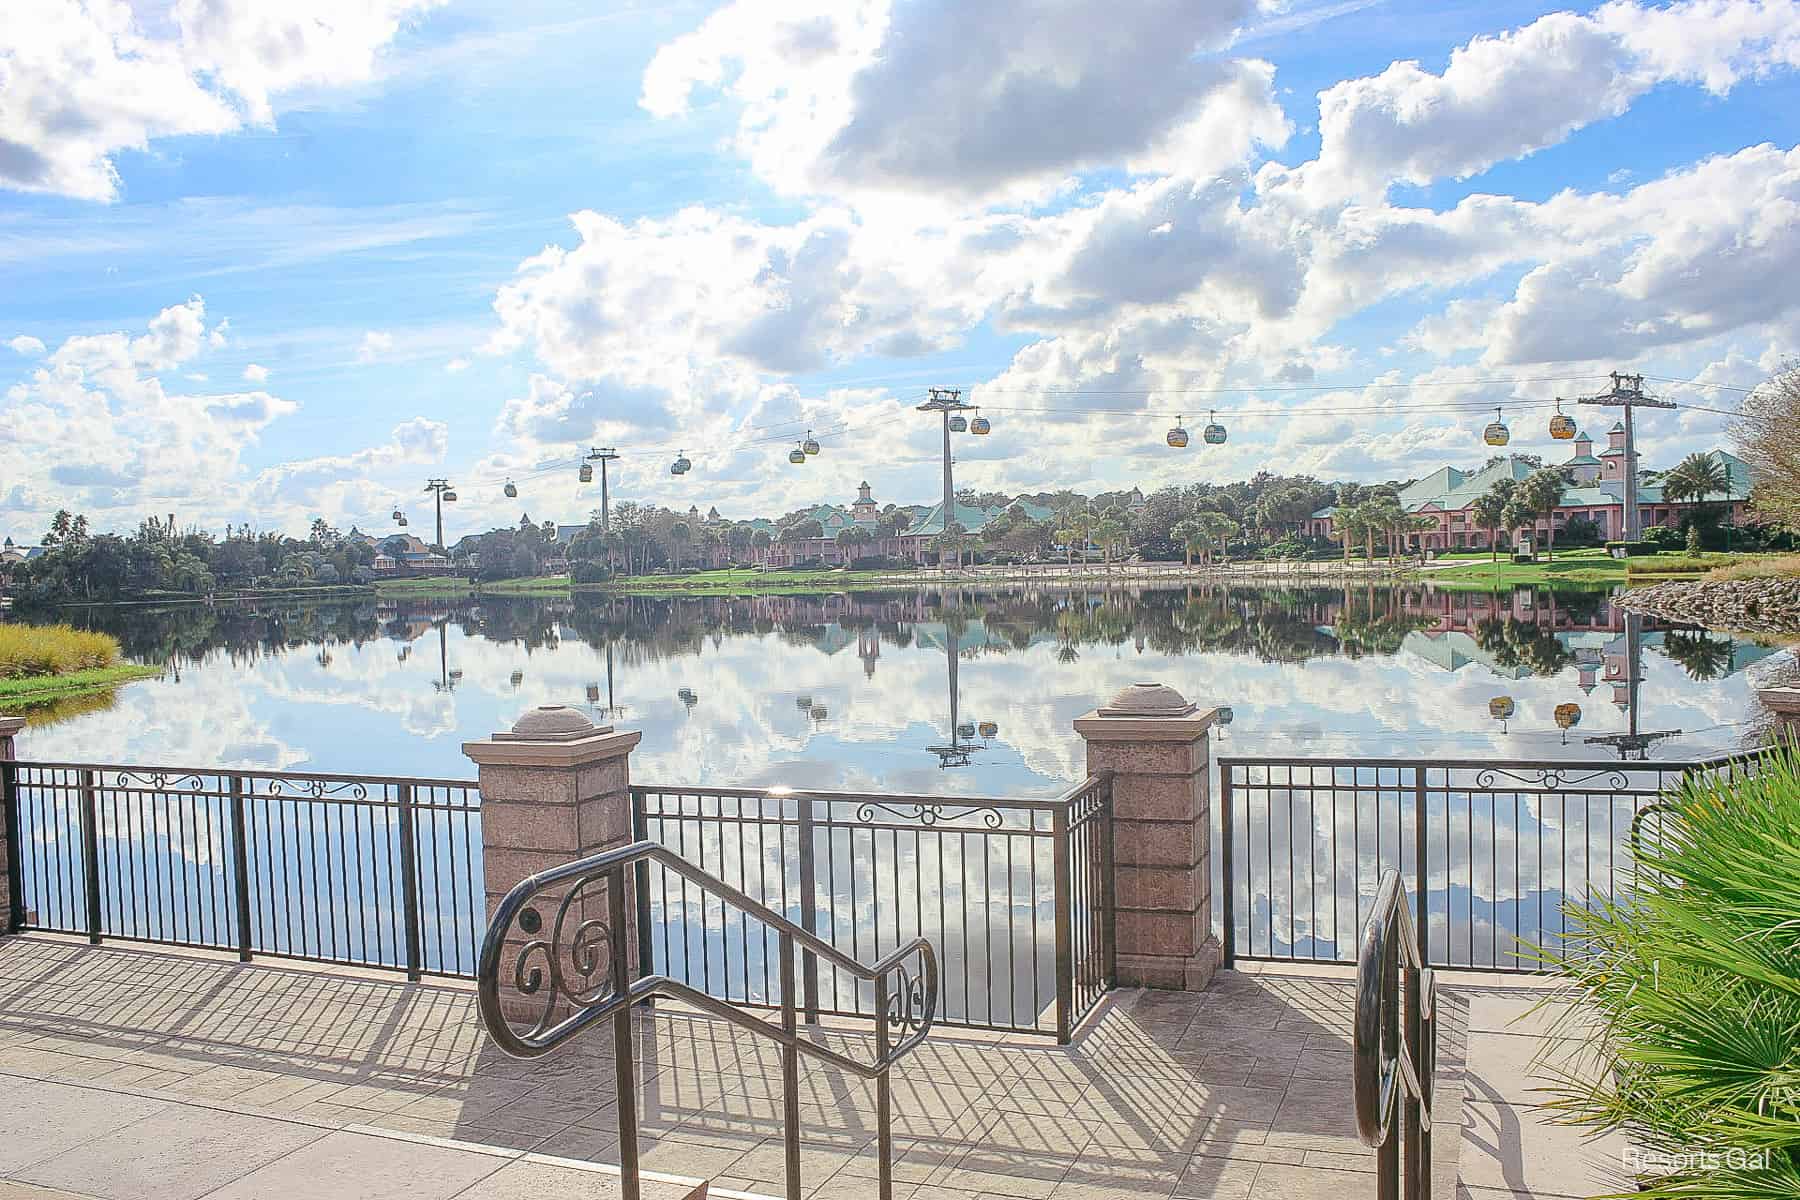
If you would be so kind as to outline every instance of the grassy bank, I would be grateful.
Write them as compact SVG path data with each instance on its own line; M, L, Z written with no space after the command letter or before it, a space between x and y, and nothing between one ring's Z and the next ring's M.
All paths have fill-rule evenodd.
M125 683L160 676L164 671L159 667L125 664L61 674L0 679L0 711L19 705L33 705L52 700L61 700L109 691Z
M106 691L126 682L161 674L160 669L121 663L119 641L107 635L60 625L0 624L0 706L24 707L49 701Z
M599 583L574 584L567 574L479 583L457 578L439 578L381 581L375 587L382 597L463 597L477 595L566 595L576 591L615 594L716 596L720 595L805 593L868 587L904 586L905 575L889 571L793 571L715 570L669 575L632 576ZM920 582L934 581L937 577L920 574Z

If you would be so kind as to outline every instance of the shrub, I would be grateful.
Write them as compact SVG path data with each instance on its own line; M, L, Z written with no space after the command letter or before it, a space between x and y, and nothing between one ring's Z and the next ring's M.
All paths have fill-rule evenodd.
M1640 540L1650 544L1661 550L1678 550L1684 546L1684 537L1680 529L1674 527L1657 525L1648 527L1642 531ZM1613 545L1609 541L1608 546Z
M112 666L117 662L120 652L120 643L109 635L76 629L66 624L44 626L0 624L0 678L13 679L64 674Z
M1629 900L1592 910L1571 903L1567 910L1574 929L1559 970L1601 1023L1598 1076L1562 1078L1554 1106L1570 1121L1621 1131L1638 1146L1668 1153L1721 1152L1717 1160L1640 1181L1640 1195L1651 1197L1775 1197L1800 1193L1800 944L1800 748L1768 750L1751 773L1690 775L1668 795L1636 844L1636 888Z

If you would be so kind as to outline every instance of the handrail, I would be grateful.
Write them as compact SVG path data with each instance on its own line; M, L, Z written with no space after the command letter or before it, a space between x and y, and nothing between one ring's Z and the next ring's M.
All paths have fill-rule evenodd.
M868 966L734 887L700 869L658 843L639 841L540 872L521 881L499 902L484 939L477 971L479 1010L486 1030L502 1050L517 1057L543 1056L601 1020L613 1019L622 1176L626 1200L638 1197L637 1127L631 1024L635 1006L659 996L673 997L774 1041L782 1047L787 1193L792 1200L800 1199L797 1057L801 1052L876 1082L880 1197L889 1200L892 1186L890 1069L928 1036L937 1015L939 976L936 953L926 938L916 938ZM630 947L638 943L628 926L625 881L629 871L641 892L653 861L777 931L781 966L781 1023L778 1027L666 975L631 972ZM868 1064L814 1043L797 1032L796 947L875 987L876 1048ZM525 1033L515 1029L505 1008L509 998L534 1007L536 1018ZM605 917L589 916L587 900L598 901L595 884L605 884ZM533 904L541 898L555 903L555 914L547 921ZM515 953L510 973L502 968L509 949ZM915 954L920 962L916 976L906 966ZM510 997L503 992L503 980L510 980Z
M1431 1189L1431 1139L1436 1047L1435 977L1423 957L1400 872L1391 868L1382 875L1363 933L1357 961L1352 1065L1357 1127L1360 1141L1378 1151L1378 1194L1386 1200L1400 1196L1403 1181L1406 1200L1429 1200ZM1393 1138L1393 1126L1403 1107L1406 1169L1402 1172L1401 1145ZM1404 1003L1400 987L1400 975L1405 974Z

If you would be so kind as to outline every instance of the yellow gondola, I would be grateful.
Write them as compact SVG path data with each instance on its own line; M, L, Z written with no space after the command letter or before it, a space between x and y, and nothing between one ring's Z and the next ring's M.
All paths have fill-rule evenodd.
M1571 440L1576 436L1577 428L1574 419L1561 412L1559 399L1557 406L1557 413L1551 418L1549 429L1551 437L1556 440Z
M978 732L983 739L991 739L997 736L998 732L998 727L997 723L990 720L981 722L978 727Z
M1496 419L1484 428L1483 439L1486 444L1493 447L1502 447L1508 444L1510 440L1510 432L1507 426L1502 421L1502 409L1496 408Z
M822 451L819 442L813 438L811 429L809 430L806 438L801 444L801 448L804 453L809 456L817 456Z
M579 468L578 476L580 483L590 483L593 479L593 469L590 464L584 463Z
M1206 444L1214 445L1224 444L1227 440L1227 432L1225 427L1216 421L1216 413L1209 413L1209 424L1204 428L1203 439Z
M987 418L978 415L970 423L970 434L987 436L991 431L991 423Z
M1490 700L1488 707L1490 715L1494 719L1504 721L1511 719L1516 711L1516 704L1511 696L1502 696Z
M506 497L510 499L518 497L518 487L509 479L505 484L503 490Z
M788 457L789 462L796 465L803 465L807 460L807 455L804 448L804 443L797 445L795 449L789 452Z
M1560 704L1554 710L1555 723L1563 730L1571 729L1579 724L1582 716L1582 711L1579 705L1571 702Z
M1179 416L1177 422L1167 433L1165 439L1167 445L1173 448L1185 448L1189 442L1188 432L1181 424L1181 419Z

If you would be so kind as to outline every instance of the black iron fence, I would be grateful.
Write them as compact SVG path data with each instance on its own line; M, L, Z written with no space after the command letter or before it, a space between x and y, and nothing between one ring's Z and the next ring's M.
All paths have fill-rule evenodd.
M3 763L12 903L20 928L192 947L406 971L410 975L472 976L486 919L479 793L469 781L72 763ZM632 797L636 829L858 960L878 957L920 936L931 940L944 964L940 1021L946 1025L1048 1033L1064 1038L1101 999L1113 979L1111 776L1101 774L1051 800L1023 800L747 789L634 787ZM777 1002L780 965L773 934L670 872L650 866L638 896L640 949L649 968L722 999L758 1006ZM873 1015L873 987L808 953L801 964L805 1011L811 1015Z
M854 958L878 957L920 936L932 942L944 967L938 1020L943 1025L1054 1034L1064 1040L1112 981L1111 776L1094 776L1060 797L1041 801L775 789L632 787L637 836L656 841ZM779 962L769 931L716 904L682 878L652 865L639 904L640 953L655 971L741 1005L773 1005L778 995ZM808 953L800 966L806 1015L872 1015L873 989Z
M261 955L407 971L407 975L471 975L486 918L478 796L473 783L446 780L68 763L4 763L12 910L21 927L85 935L96 943L108 938L235 951L243 961Z
M1241 959L1349 963L1384 871L1398 870L1415 905L1414 920L1426 962L1432 966L1527 972L1542 970L1557 955L1568 927L1564 903L1590 907L1627 896L1632 880L1631 846L1665 790L1690 772L1752 770L1754 754L1695 762L1445 761L1333 758L1220 758L1222 919L1226 961Z

